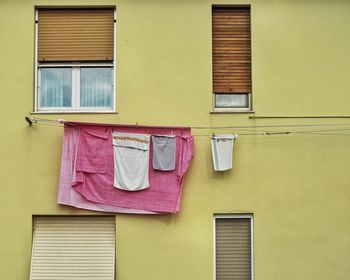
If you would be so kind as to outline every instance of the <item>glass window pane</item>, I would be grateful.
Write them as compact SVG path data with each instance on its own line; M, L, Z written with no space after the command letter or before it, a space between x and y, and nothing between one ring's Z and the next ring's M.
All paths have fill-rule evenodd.
M249 106L249 95L247 94L216 94L215 97L215 107L218 108L248 108Z
M85 67L81 68L80 75L80 107L112 107L113 83L113 69L110 67L101 68L103 67L95 68L89 68Z
M72 95L72 68L41 68L40 99L40 107L71 107Z

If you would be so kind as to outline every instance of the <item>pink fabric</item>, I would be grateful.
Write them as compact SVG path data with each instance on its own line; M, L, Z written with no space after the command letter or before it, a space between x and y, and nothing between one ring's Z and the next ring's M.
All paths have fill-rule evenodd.
M58 190L58 203L61 204L71 206L78 208L96 211L119 213L146 214L158 214L155 212L147 211L106 205L99 203L92 202L87 200L72 188L72 182L75 181L75 160L78 140L79 134L79 128L72 126L66 125L64 129L64 136L62 149L61 164L60 176Z
M111 206L116 207L114 212L125 211L132 208L132 211L148 211L162 213L174 213L179 212L184 176L192 160L194 143L190 128L133 126L117 125L113 126L111 125L76 123L68 122L65 127L74 125L79 128L79 137L77 147L77 151L74 157L76 163L76 167L72 169L73 176L62 175L60 181L60 189L62 184L66 186L70 180L71 184L76 192L80 194L80 198L85 198L85 202L89 201L101 206ZM122 132L156 134L172 134L176 135L176 167L174 171L161 171L153 170L150 165L149 175L150 187L144 190L133 192L129 192L113 188L114 170L112 138L112 132ZM152 149L150 152L150 162L152 162ZM73 191L75 198L76 193ZM62 153L62 161L64 160Z

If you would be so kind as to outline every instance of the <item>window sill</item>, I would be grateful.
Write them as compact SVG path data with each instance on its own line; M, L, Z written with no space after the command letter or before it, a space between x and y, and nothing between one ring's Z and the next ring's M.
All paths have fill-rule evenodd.
M244 111L228 110L224 111L211 111L208 113L213 114L255 114L255 112L250 110Z
M114 111L39 111L37 112L32 112L29 114L34 115L43 115L48 114L46 115L57 114L118 114L118 112Z

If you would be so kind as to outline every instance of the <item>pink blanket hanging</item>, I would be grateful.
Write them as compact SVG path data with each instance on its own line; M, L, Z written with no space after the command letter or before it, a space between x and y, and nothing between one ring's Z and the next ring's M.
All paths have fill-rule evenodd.
M109 125L69 122L65 122L64 150L62 152L62 161L58 203L70 205L81 208L102 211L128 213L174 213L179 212L184 176L190 165L193 156L194 142L190 128L134 126L122 125ZM114 171L112 132L123 132L145 134L176 135L176 168L172 171L158 171L149 166L149 179L150 187L140 191L130 192L113 187ZM152 149L149 158L152 163Z

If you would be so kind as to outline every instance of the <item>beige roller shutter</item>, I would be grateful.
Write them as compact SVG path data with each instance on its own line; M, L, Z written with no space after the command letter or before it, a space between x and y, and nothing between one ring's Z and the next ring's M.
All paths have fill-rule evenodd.
M216 223L215 229L216 239L215 243L216 251L216 280L251 280L251 220L248 218L216 218L215 225Z
M45 61L109 61L113 60L114 46L114 9L38 9L38 61L42 62Z
M212 12L212 44L213 66L213 93L252 93L251 80L251 39L250 16L250 7L213 7Z
M70 280L92 279L101 280L114 280L115 254L115 222L114 217L96 216L87 216L83 217L35 217L34 222L32 255L30 280Z

